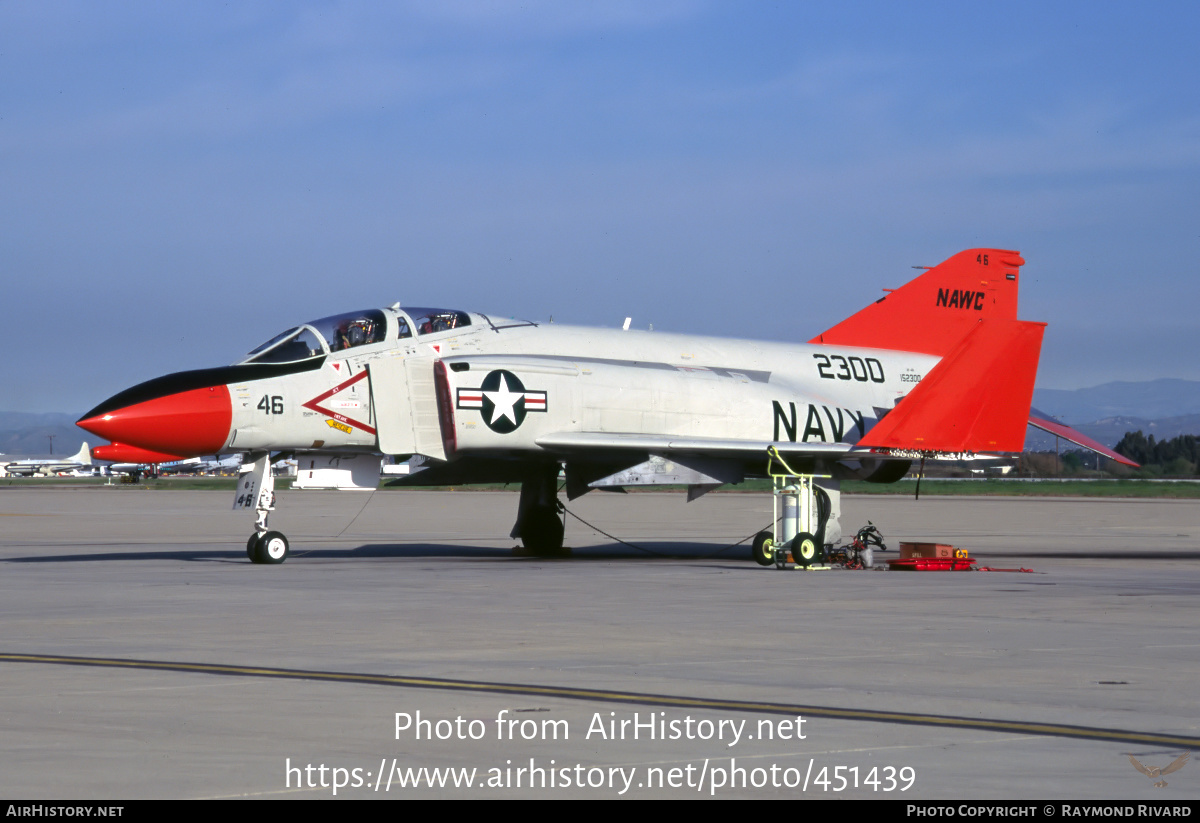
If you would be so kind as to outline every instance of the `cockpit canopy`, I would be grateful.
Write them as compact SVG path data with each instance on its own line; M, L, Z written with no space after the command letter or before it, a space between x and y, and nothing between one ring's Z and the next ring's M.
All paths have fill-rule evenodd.
M466 312L454 310L431 308L408 307L404 309L413 320L417 333L421 335L457 329L471 324L470 316Z
M384 313L377 308L327 317L285 331L250 352L244 363L280 363L293 362L355 347L380 342L385 338L387 323Z
M382 310L372 309L330 316L289 329L251 351L241 363L290 363L380 342L388 338L388 315L397 329L391 339L412 338L414 328L419 336L458 329L472 325L471 315L463 311L432 308L408 308L402 313L394 307L386 313Z

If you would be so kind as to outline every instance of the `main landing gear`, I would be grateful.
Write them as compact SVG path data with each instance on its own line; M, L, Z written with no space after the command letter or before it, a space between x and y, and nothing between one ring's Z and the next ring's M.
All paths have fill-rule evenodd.
M288 541L282 532L268 530L268 513L274 510L274 478L272 474L269 454L263 454L254 459L252 470L242 475L239 482L234 504L234 509L254 508L256 514L255 533L248 539L246 547L247 555L251 562L258 564L281 564L287 559L290 549Z
M564 535L564 526L557 497L558 463L535 469L522 481L517 520L509 536L521 539L524 547L530 554L547 557L564 556L570 552L563 547Z

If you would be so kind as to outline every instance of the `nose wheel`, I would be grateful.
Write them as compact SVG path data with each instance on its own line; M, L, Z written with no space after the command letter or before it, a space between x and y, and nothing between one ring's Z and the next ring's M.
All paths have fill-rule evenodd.
M280 564L286 560L290 552L289 540L279 531L268 531L260 535L256 533L250 537L247 543L247 555L252 563L267 564Z

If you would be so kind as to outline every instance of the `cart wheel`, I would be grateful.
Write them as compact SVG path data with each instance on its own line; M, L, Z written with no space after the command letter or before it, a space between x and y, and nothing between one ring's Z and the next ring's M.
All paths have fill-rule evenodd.
M772 532L764 531L757 534L752 545L752 555L754 559L759 565L766 566L770 566L775 560L775 553L773 537Z
M793 540L791 546L794 561L798 566L807 567L816 561L818 552L815 538L810 533L799 532Z

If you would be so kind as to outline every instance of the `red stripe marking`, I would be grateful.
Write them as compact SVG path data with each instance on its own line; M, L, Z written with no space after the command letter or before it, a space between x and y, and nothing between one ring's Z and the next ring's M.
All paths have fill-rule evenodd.
M358 428L371 435L376 435L376 429L366 424L321 406L321 402L348 387L368 377L368 371L364 369L356 375L308 401L302 404L305 407L326 415L353 427Z

